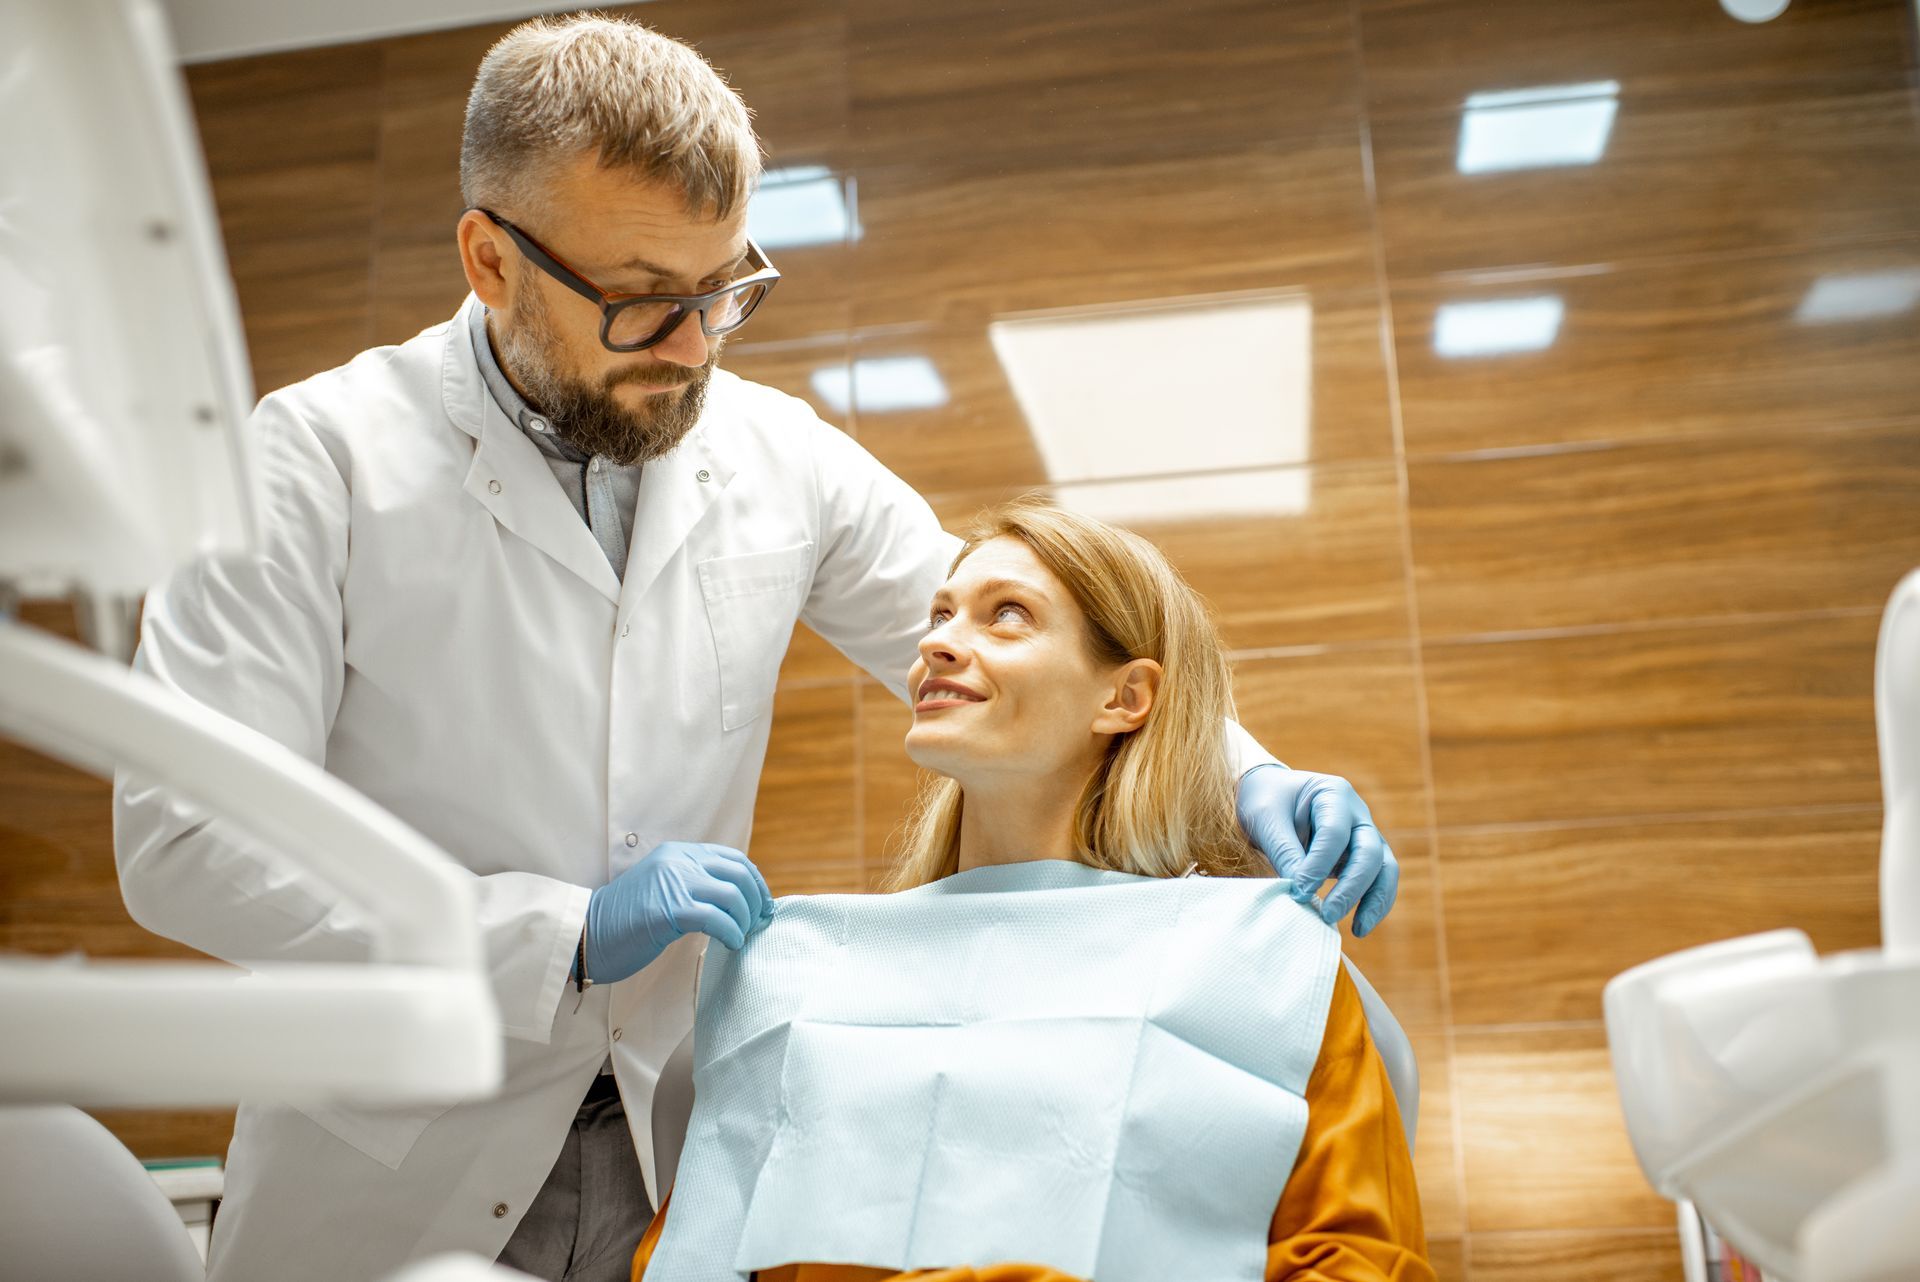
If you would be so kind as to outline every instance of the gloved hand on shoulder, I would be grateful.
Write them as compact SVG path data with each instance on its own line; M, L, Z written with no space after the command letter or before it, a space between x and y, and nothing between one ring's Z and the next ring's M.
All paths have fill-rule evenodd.
M688 933L701 933L734 950L772 917L774 899L763 877L744 853L718 844L665 842L607 884L592 891L586 915L585 950L587 977L596 984L623 980L650 964L672 943Z
M1336 924L1358 905L1352 932L1357 937L1368 935L1393 908L1400 872L1397 858L1372 822L1370 810L1344 777L1293 770L1270 762L1247 771L1239 782L1237 798L1240 824L1281 876L1292 880L1295 900L1315 907L1327 923ZM1316 893L1330 875L1338 879L1323 900Z

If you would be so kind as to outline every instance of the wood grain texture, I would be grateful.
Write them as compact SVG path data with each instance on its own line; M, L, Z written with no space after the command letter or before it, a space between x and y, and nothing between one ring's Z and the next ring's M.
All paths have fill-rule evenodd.
M1601 989L1614 975L1653 958L1716 940L1790 927L1805 931L1822 953L1878 946L1880 810L1868 809L1678 823L1635 821L1601 826L1454 831L1441 834L1438 866L1446 905L1446 941L1453 1019L1462 1025L1601 1019Z
M1468 1282L1465 1239L1457 1236L1436 1237L1429 1226L1427 1241L1427 1259L1434 1271L1438 1282Z
M861 670L836 650L833 646L804 624L798 624L795 629L781 667L779 679L781 684L814 684L855 679Z
M1436 807L1441 827L1807 806L1877 804L1879 794L1872 702L1872 677L1878 610L1857 613L1519 640L1427 645L1424 654Z
M1472 93L1615 80L1625 96L1651 93L1724 94L1764 85L1772 87L1897 73L1912 67L1906 12L1901 0L1797 0L1773 21L1757 24L1738 22L1714 4L1677 4L1667 0L1613 0L1603 8L1512 0L1486 0L1464 9L1452 0L1358 0L1370 107L1377 111L1455 109Z
M1800 95L1752 89L1701 100L1622 98L1598 163L1462 175L1455 165L1462 120L1457 112L1372 122L1381 225L1389 271L1397 278L1518 266L1610 263L1657 255L1692 254L1910 237L1920 231L1920 132L1913 127L1914 90L1898 80L1880 85L1850 81L1847 90Z
M1414 455L1686 436L1739 440L1768 431L1803 431L1920 416L1920 395L1907 372L1920 363L1920 310L1912 295L1920 276L1920 241L1901 241L1862 247L1847 246L1620 266L1576 273L1524 273L1492 279L1396 280L1392 295L1407 453ZM1477 307L1530 299L1563 309L1550 345L1541 350L1446 355L1437 349L1437 320L1470 317Z
M1739 440L1658 444L1409 464L1410 511L1422 632L1425 637L1712 618L1717 616L1881 607L1904 572L1920 562L1920 524L1910 519L1920 496L1920 417L1905 425L1874 430L1755 435Z
M866 168L915 163L928 156L990 164L1052 165L1065 154L1079 162L1158 151L1203 155L1283 134L1357 123L1359 77L1350 8L1337 0L1294 0L1284 5L1251 0L1206 0L1174 9L1148 0L1087 1L1011 7L988 0L910 7L893 0L854 0L849 6L857 156Z
M1103 163L1010 170L997 166L923 165L860 171L860 214L864 232L855 260L855 324L862 329L940 319L943 307L1005 312L1181 298L1252 289L1364 290L1374 282L1364 170L1351 130L1282 139L1231 154L1193 157L1163 152ZM1175 369L1179 354L1158 354Z
M1499 1031L1456 1030L1452 1080L1460 1114L1470 1241L1481 1232L1528 1230L1673 1229L1673 1207L1647 1185L1632 1155L1619 1110L1603 1029L1596 1025L1563 1025L1538 1029Z
M856 801L854 688L846 683L816 687L783 687L776 693L773 729L756 801L754 833L748 852L776 895L856 891L863 887L864 875L858 840Z
M93 1109L87 1110L138 1157L144 1159L172 1157L217 1157L224 1160L232 1136L235 1113L232 1109L161 1111Z
M1434 839L1431 834L1411 829L1383 832L1402 872L1395 904L1388 918L1365 938L1354 938L1350 921L1343 928L1342 949L1380 994L1404 1028L1430 1034L1445 1031L1449 1021L1447 997L1442 981L1435 877Z
M0 739L0 951L52 954L83 951L89 955L136 958L201 959L199 952L146 931L129 917L120 892L113 850L111 785L8 740Z
M1676 1230L1670 1226L1663 1230L1596 1232L1473 1233L1465 1240L1466 1264L1473 1282L1685 1282Z
M352 45L194 66L186 73L249 344L256 388L263 393L350 358L370 342L370 236L376 205L381 73L378 53L371 46Z
M1211 608L1224 643L1233 651L1400 639L1408 623L1398 477L1391 466L1363 465L1350 467L1265 469L1232 474L1153 479L1091 486L1055 486L1051 491L1060 505L1120 523L1153 541Z
M1458 1102L1450 1038L1438 1030L1411 1028L1407 1030L1419 1071L1420 1099L1413 1157L1424 1227L1428 1234L1448 1237L1463 1233L1467 1224L1466 1192L1456 1138Z
M905 754L904 738L913 721L910 708L877 683L862 679L858 688L861 800L861 847L870 886L877 887L902 848L903 829L912 802L926 778Z
M1357 647L1271 658L1245 659L1234 664L1234 687L1240 722L1272 753L1295 768L1342 775L1350 780L1368 804L1379 828L1391 842L1394 833L1428 827L1428 794L1420 747L1417 689L1409 647L1389 644L1378 647Z

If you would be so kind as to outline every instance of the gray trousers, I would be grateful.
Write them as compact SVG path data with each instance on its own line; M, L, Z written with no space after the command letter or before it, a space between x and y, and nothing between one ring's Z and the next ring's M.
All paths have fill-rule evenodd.
M612 1074L602 1074L585 1097L548 1178L500 1256L498 1262L549 1282L629 1282L633 1253L653 1216L631 1135Z

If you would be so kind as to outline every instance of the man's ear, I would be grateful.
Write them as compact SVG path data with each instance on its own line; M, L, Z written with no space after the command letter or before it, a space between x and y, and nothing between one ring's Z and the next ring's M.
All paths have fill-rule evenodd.
M1097 717L1092 728L1099 734L1124 734L1138 729L1144 724L1156 701L1164 671L1157 661L1145 658L1132 660L1116 669L1109 699Z
M463 270L471 289L482 304L495 311L510 310L511 291L506 271L505 255L512 242L483 214L470 208L459 220L456 233Z

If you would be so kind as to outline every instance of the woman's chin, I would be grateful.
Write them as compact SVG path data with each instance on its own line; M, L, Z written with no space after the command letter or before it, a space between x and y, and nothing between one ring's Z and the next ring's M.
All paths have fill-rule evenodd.
M948 731L946 727L917 723L908 730L904 744L907 756L920 768L951 778L959 778L964 774L966 764L973 756L961 736Z

